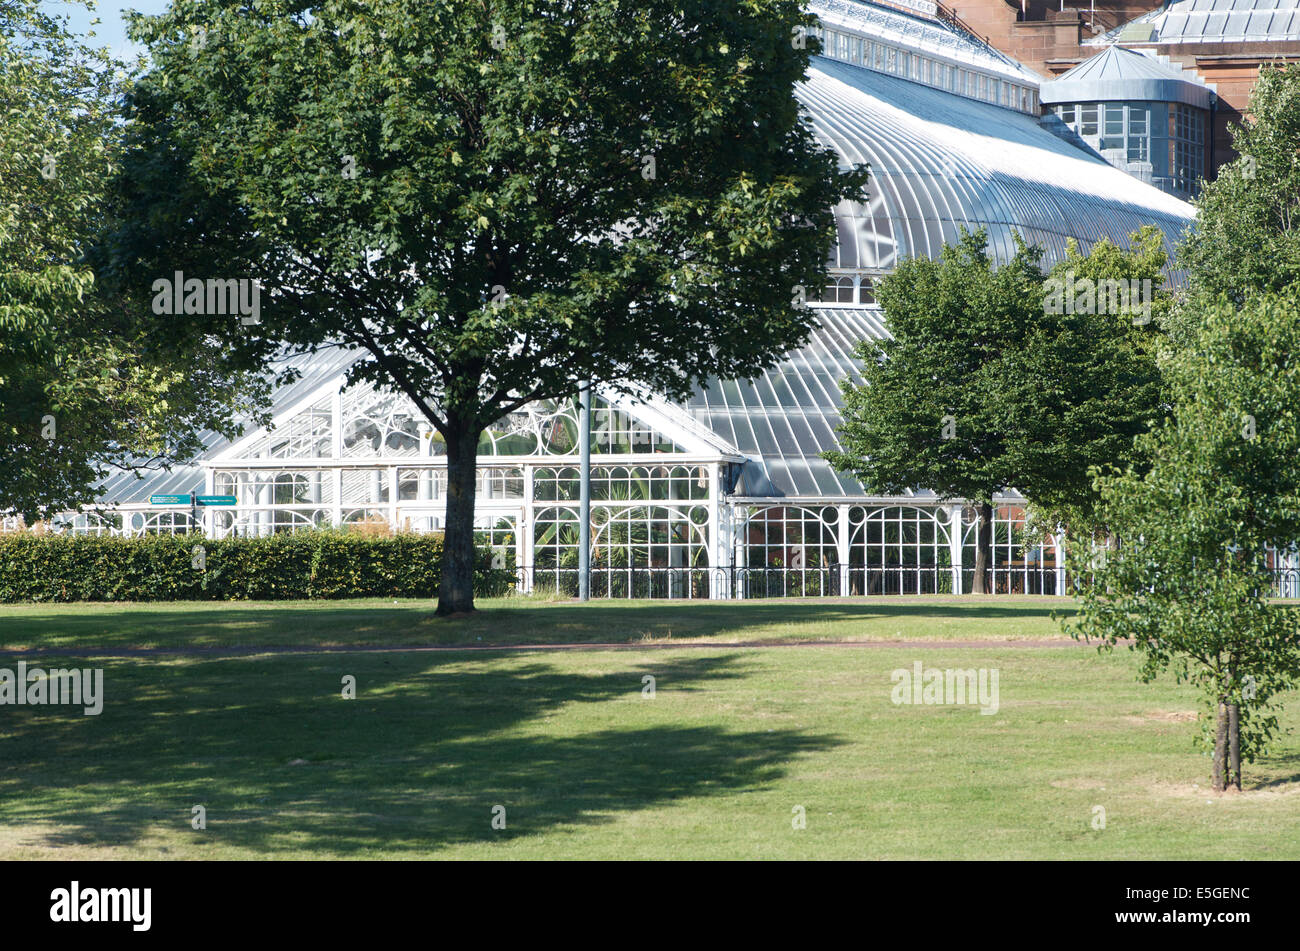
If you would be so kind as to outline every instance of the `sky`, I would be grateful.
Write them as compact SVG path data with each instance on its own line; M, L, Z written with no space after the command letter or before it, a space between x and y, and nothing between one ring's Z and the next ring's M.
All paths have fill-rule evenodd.
M122 59L133 60L136 53L143 52L142 48L130 43L126 36L126 24L121 12L128 9L147 14L160 14L169 4L169 0L98 0L95 10L91 12L82 6L62 0L42 0L41 6L47 13L67 15L71 30L85 37L92 28L96 34L87 45L96 46L107 45L114 55ZM102 22L94 27L90 27L90 21L97 16Z

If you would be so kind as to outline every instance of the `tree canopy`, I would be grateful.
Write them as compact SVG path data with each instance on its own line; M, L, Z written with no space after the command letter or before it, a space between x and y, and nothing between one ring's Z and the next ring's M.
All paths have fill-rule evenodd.
M1186 268L1193 288L1211 299L1222 294L1239 303L1251 291L1275 291L1295 287L1300 280L1300 160L1300 64L1293 63L1282 67L1266 66L1262 69L1247 106L1248 118L1232 129L1233 145L1240 157L1220 168L1214 180L1207 183L1196 200L1197 222L1180 249L1180 264Z

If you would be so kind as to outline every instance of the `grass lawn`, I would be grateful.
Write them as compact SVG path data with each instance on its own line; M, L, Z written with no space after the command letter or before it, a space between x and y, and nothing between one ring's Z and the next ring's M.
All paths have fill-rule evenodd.
M1195 695L1169 680L1139 685L1129 652L1107 656L1069 641L1046 647L1017 646L1013 639L1048 639L1055 627L1041 601L873 600L869 602L706 605L494 605L466 626L484 639L637 641L647 634L708 640L698 649L323 654L227 656L169 655L103 658L106 705L98 718L60 707L0 707L0 858L1225 858L1300 859L1300 742L1287 735L1268 759L1247 768L1248 791L1234 797L1206 793L1208 759L1193 747ZM201 605L6 608L0 627L6 644L177 643L438 642L466 637L419 616L420 605ZM999 710L986 716L975 706L894 705L890 673L917 661L926 666L999 670ZM725 640L884 639L1008 640L987 646L728 648ZM70 657L22 658L46 667L84 665ZM206 806L208 829L191 829L192 806ZM356 676L357 700L339 696L343 676ZM1281 717L1290 729L1300 725L1300 702ZM492 829L492 809L505 806L506 829ZM791 828L795 807L805 810L806 829ZM654 698L642 696L645 675L656 678ZM1105 808L1105 829L1092 828L1097 806Z
M1071 644L1051 615L1073 615L1073 601L1067 598L998 596L930 597L904 596L846 600L661 601L551 602L526 598L481 600L475 616L450 620L433 617L430 600L359 600L336 602L190 602L151 604L99 604L0 605L0 648L124 647L321 645L462 645L564 643L619 643L690 642L722 644L753 641L978 640L1058 639Z

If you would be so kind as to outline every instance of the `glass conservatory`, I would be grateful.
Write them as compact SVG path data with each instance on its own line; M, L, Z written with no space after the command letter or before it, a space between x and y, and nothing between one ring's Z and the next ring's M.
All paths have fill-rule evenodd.
M889 334L874 294L875 283L907 256L935 256L965 228L985 227L995 258L1014 255L1016 234L1043 248L1049 265L1074 238L1084 249L1103 236L1120 241L1145 223L1160 225L1171 245L1193 218L1190 206L1128 175L1044 127L1036 115L1037 80L980 45L944 34L955 29L935 19L917 34L914 16L874 5L839 0L813 5L835 36L826 56L818 57L798 92L816 135L849 162L871 163L867 201L838 206L828 287L813 300L817 325L808 343L753 380L707 380L682 403L597 391L593 405L590 557L594 597L743 598L964 592L972 588L976 521L962 500L941 500L922 486L896 497L875 494L826 463L821 453L836 447L843 380L861 382L855 346ZM233 442L205 433L203 454L190 466L142 479L120 472L103 483L100 507L64 517L75 531L203 532L220 538L382 522L390 530L435 531L443 524L446 487L445 447L406 398L365 386L344 387L345 373L358 354L331 350L301 360L302 378L275 393L272 424ZM529 406L492 426L480 442L476 525L497 564L516 569L519 589L576 592L579 530L579 416L572 400ZM996 503L993 586L1005 592L1056 593L1066 583L1057 544L1025 545L1020 498L1010 491ZM945 66L999 79L1027 95L960 93ZM236 505L220 508L149 505L150 496L193 492L234 496ZM905 71L874 51L882 44L914 53Z

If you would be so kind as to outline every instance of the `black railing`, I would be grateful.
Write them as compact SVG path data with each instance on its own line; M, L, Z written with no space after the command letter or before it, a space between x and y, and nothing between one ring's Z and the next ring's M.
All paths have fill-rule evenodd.
M601 599L707 599L711 597L711 582L724 569L661 567L630 568L598 567L589 570L590 597ZM575 597L579 594L579 570L574 568L537 567L517 569L518 589L524 592Z
M908 564L878 566L851 566L848 570L848 594L855 595L943 594L953 592L953 570L948 566Z
M1012 594L1053 595L1057 594L1057 571L1055 566L1028 567L1024 566L999 567L995 566L986 570L986 592L996 594ZM975 570L967 567L963 572L963 592L970 593L974 588Z
M723 570L729 578L727 588L731 593L730 597L742 599L837 596L841 594L841 573L838 566L805 568L779 567L736 567Z

